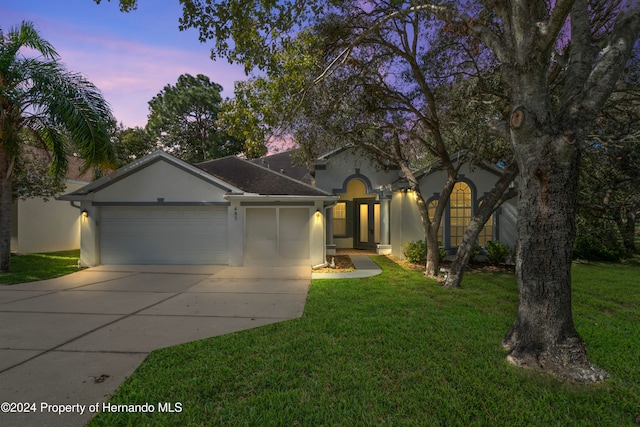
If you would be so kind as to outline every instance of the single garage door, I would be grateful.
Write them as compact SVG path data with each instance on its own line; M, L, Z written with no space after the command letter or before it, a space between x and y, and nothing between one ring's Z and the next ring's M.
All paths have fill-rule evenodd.
M280 208L246 208L245 265L288 266L310 265L310 217L309 208L284 207Z
M227 208L211 207L103 207L101 211L100 226L100 251L102 264L228 264L227 245Z

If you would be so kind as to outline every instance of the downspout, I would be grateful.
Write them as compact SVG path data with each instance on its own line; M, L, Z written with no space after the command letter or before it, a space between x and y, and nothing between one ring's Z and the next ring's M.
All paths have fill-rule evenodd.
M72 200L71 202L70 200L70 205L75 208L81 211L82 211L82 207L79 205L75 205L76 201Z

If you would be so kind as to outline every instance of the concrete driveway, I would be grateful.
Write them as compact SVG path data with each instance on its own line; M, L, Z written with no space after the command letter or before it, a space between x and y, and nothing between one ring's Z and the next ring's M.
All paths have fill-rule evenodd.
M265 268L210 266L100 266L55 279L0 288L0 426L82 426L137 367L151 350L300 317L303 311L311 276L309 267ZM147 402L157 406L158 402Z

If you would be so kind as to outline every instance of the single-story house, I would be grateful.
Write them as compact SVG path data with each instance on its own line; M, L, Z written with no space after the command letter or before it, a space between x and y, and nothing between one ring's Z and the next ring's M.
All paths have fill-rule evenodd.
M312 169L311 176L287 164L285 157L250 161L231 156L194 165L159 151L138 160L105 177L61 197L78 207L81 218L81 263L87 267L102 264L204 264L281 266L321 264L339 248L369 249L402 257L402 243L423 239L420 219L414 199L398 169L380 167L354 149L344 148L320 157ZM464 220L470 216L497 178L500 169L488 166L481 166L464 170L444 219L442 242L449 247L455 247L464 230ZM487 225L479 241L500 240L512 246L515 241L515 204L508 203L499 209ZM424 194L436 197L446 174L436 169L420 175Z
M18 254L39 253L80 249L80 219L77 210L67 202L62 201L52 198L46 199L39 197L13 200L12 216L11 251ZM84 170L84 162L79 158L72 156L67 156L68 167L64 182L65 186L64 192L71 192L83 187L93 180L92 172ZM35 161L49 162L49 155L46 150L28 146L27 154Z

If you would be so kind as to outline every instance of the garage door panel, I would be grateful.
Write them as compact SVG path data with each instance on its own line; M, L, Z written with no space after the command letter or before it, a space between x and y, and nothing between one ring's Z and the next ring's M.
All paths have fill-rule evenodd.
M227 208L141 207L124 208L102 208L100 232L101 260L102 264L224 264L228 263L227 246Z
M309 231L309 210L297 208L282 208L280 211L280 256L285 259L290 260L306 260L310 258Z
M308 242L296 241L285 241L281 241L280 254L281 258L291 260L305 260L309 259L309 247Z
M245 257L249 263L259 260L269 260L274 259L277 255L277 240L276 213L276 209L267 209L251 208L246 210L246 240Z
M246 255L249 260L268 260L277 258L277 242L274 240L253 240L250 242L248 242L248 246Z
M283 265L287 266L294 265L308 265L310 261L310 241L309 208L247 208L246 212L245 251L245 265L267 265L272 266Z

